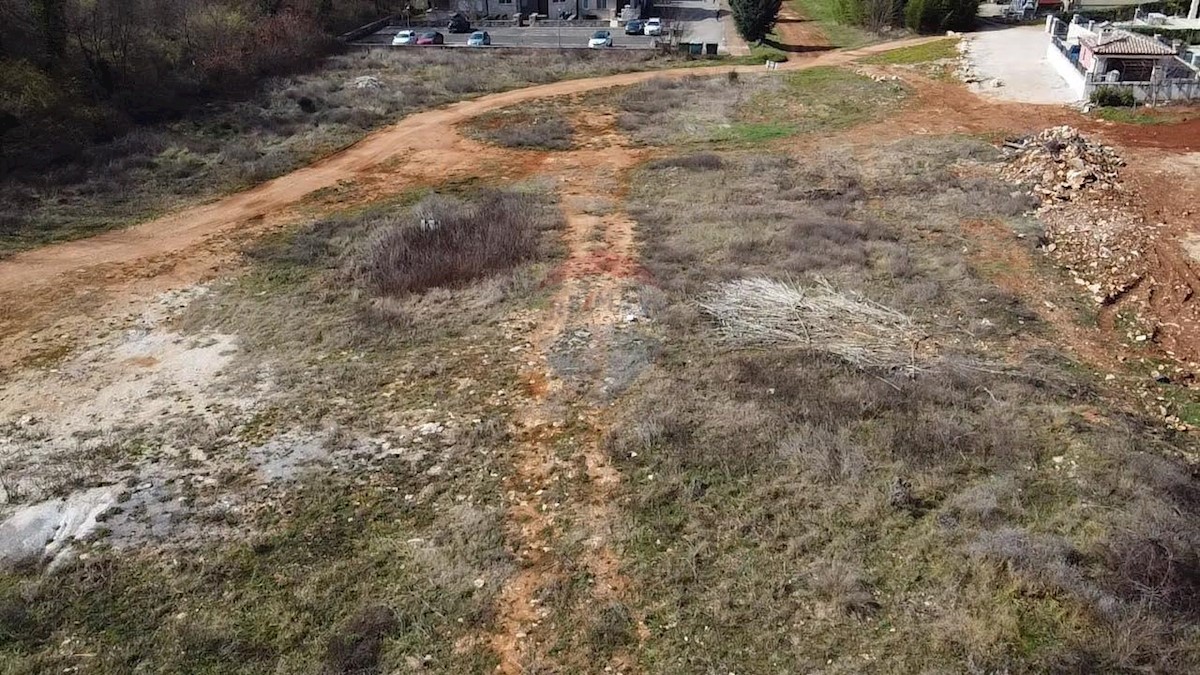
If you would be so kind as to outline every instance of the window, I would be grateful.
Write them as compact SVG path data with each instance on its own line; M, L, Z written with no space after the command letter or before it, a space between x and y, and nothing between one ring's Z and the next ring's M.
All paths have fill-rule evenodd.
M590 0L582 0L582 9L589 9L589 4Z
M512 4L514 0L499 0L499 4Z
M607 0L597 0L596 7L598 9L606 9L607 7Z

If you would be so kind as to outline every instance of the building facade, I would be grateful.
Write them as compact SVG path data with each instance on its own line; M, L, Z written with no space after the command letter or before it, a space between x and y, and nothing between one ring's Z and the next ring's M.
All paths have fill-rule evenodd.
M1131 32L1109 24L1083 20L1079 15L1074 15L1069 23L1056 16L1047 17L1046 30L1051 36L1051 42L1047 49L1047 58L1058 73L1081 99L1087 99L1100 87L1129 90L1138 102L1177 100L1200 100L1200 70L1185 60L1186 50L1181 43L1168 43L1157 37Z

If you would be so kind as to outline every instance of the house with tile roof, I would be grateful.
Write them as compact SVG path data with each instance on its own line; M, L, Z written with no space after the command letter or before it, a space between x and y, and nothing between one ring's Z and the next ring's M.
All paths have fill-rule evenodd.
M1081 19L1080 15L1074 15L1069 24L1057 16L1047 17L1046 31L1052 36L1046 55L1051 64L1083 100L1089 98L1097 88L1106 87L1129 90L1138 102L1155 102L1173 100L1200 100L1200 69L1185 60L1186 48L1180 41L1168 42L1156 35L1148 35L1123 29L1106 22L1100 23Z

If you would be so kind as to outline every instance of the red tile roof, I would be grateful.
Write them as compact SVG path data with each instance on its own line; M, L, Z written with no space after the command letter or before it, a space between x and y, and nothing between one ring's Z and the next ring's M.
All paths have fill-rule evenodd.
M1097 55L1116 55L1133 56L1156 55L1172 55L1176 52L1169 46L1149 36L1129 32L1121 30L1113 30L1109 35L1085 36L1079 41Z

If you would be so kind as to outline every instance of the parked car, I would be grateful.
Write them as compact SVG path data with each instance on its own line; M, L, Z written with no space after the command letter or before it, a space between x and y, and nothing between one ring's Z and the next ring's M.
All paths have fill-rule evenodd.
M451 17L447 26L447 30L451 33L467 33L473 30L467 17L460 13L456 13Z
M412 30L400 30L394 37L391 44L394 46L412 45L417 43L417 33Z
M663 32L663 26L661 18L656 17L646 20L643 30L645 36L661 36Z
M428 31L419 34L416 43L418 45L440 45L444 44L444 35L436 31Z
M635 19L626 23L625 28L625 33L628 35L642 35L644 30L645 22L639 19Z
M610 31L604 30L599 30L594 33L590 39L588 45L591 48L597 48L612 47L613 43Z
M491 38L489 33L485 31L476 31L470 35L467 41L467 46L486 46L491 45Z

